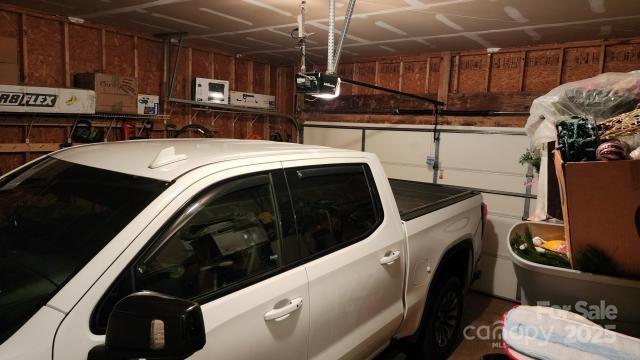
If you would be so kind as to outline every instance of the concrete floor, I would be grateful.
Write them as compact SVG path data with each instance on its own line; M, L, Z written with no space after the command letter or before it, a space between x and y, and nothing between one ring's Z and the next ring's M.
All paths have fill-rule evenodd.
M502 352L501 344L501 318L503 314L517 304L512 302L499 299L486 295L471 291L466 294L463 316L463 336L456 348L450 359L459 360L481 359L482 355L490 353ZM410 345L406 343L400 342L391 347L375 360L410 360L419 359L416 355L412 353Z

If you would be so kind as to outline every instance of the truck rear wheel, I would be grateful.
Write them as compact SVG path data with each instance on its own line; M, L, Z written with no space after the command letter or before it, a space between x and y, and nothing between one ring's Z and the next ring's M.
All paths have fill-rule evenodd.
M462 282L458 277L451 275L446 275L435 284L426 306L421 335L419 340L419 350L426 359L432 360L446 359L451 353L459 337L461 328L463 303L464 299Z

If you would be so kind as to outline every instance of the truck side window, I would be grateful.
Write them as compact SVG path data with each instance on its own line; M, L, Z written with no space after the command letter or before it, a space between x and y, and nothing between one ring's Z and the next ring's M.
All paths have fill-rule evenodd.
M274 190L274 183L286 188L282 174L277 172L273 174L262 174L239 178L215 185L188 204L160 233L153 244L140 255L119 278L105 295L93 312L91 323L92 332L103 335L111 309L120 299L136 291L148 290L200 302L205 302L250 284L256 279L282 267L287 260L283 258L282 232ZM290 220L285 226L285 236L295 236L295 228ZM282 203L287 204L289 200L288 195Z
M365 238L377 228L382 220L382 208L372 176L367 166L362 164L348 164L327 166L287 169L287 179L290 187L299 235L299 242L301 257L306 258L321 253L325 253L336 250Z
M281 265L282 254L280 229L269 175L262 175L234 180L218 187L195 203L189 209L188 219L180 221L181 225L159 246L135 265L135 277L134 281L136 290L150 290L187 299L196 299L215 291L277 268Z

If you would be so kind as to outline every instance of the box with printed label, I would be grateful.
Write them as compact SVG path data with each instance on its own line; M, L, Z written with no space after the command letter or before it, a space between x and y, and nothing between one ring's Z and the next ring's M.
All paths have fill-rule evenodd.
M84 73L82 74L76 74L74 78L74 85L79 88L95 90L96 95L96 112L105 113L138 114L137 80L135 78L101 73Z
M150 95L138 94L138 114L143 115L159 115L159 110L160 101L158 95Z
M95 92L90 90L59 88L35 87L7 85L0 85L0 112L58 113L75 114L95 114Z
M193 101L221 104L229 104L229 81L201 78L194 78L192 85Z
M253 108L270 109L275 110L275 96L269 95L259 94L244 92L230 91L230 104L232 105L248 107Z

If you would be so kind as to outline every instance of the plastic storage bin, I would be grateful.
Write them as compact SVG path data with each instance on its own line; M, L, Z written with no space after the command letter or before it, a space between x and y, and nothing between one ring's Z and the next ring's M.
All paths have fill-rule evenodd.
M536 305L559 306L565 309L584 315L591 320L602 325L616 327L609 329L633 336L640 337L640 281L593 274L571 269L560 268L539 264L523 259L514 253L508 243L508 248L512 259L518 283L518 296L523 305ZM511 229L508 237L509 241L516 232L524 234L525 226L529 226L533 236L539 236L545 239L555 239L564 237L564 225L535 222L524 222L514 225ZM629 256L638 256L638 254L629 254Z

